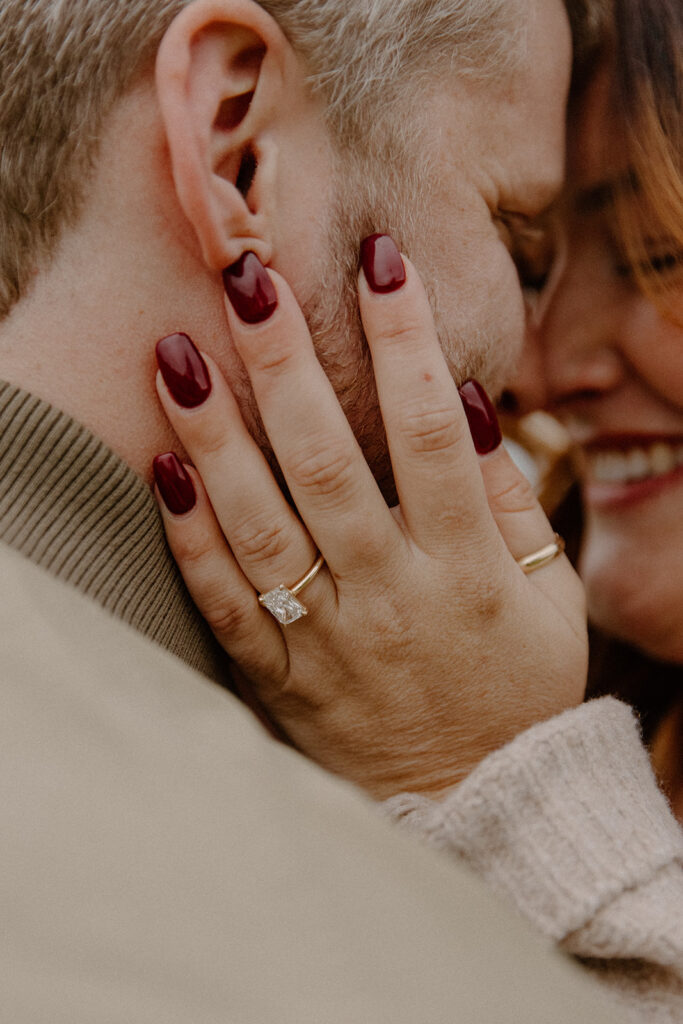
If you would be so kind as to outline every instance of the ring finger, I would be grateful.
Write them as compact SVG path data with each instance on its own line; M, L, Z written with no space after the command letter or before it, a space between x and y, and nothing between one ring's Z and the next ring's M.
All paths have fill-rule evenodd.
M305 574L316 558L315 545L295 513L285 500L264 456L246 429L235 400L214 362L200 354L187 335L175 334L164 339L156 346L160 372L156 380L159 397L170 422L201 476L222 531L243 573L258 592L267 591L281 583L288 585ZM196 384L187 389L188 378L193 378Z

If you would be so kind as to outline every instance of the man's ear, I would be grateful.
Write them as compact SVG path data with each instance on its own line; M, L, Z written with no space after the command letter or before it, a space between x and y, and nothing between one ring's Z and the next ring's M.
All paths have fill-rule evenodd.
M277 148L269 132L285 87L291 47L273 19L254 0L194 0L172 22L159 47L156 66L157 92L168 143L175 186L181 206L196 231L207 266L218 270L236 261L245 250L254 250L264 264L271 260L271 210Z

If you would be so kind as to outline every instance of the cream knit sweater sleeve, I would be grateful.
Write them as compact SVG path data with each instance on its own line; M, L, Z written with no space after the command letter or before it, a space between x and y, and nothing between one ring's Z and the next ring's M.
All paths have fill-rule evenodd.
M524 916L613 987L624 1004L624 1020L643 1022L683 1022L683 834L657 785L631 709L611 697L585 704L532 728L484 760L469 777L439 802L414 794L401 794L383 803L384 812L414 832L469 863L494 889L510 898Z

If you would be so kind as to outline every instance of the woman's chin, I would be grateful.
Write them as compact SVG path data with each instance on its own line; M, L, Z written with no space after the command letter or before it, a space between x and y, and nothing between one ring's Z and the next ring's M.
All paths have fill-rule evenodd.
M636 648L658 660L683 665L683 627L681 607L683 603L683 595L670 593L677 588L652 587L635 576L625 580L622 573L607 576L603 573L593 573L588 567L583 577L586 588L590 622L603 632Z
M578 570L585 585L591 622L603 631L658 659L683 665L683 542L680 514L674 517L668 508L652 521L648 516L605 516L588 507L585 532Z

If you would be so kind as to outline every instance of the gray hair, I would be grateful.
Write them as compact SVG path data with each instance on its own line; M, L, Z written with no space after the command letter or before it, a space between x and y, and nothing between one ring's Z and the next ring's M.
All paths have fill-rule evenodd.
M4 317L23 293L34 267L51 256L65 228L76 220L97 153L103 122L113 103L151 70L157 48L172 19L190 0L5 0L0 4L0 317ZM330 132L347 145L360 146L397 111L396 101L407 94L406 84L446 66L464 74L487 75L509 60L515 49L514 28L519 5L508 0L258 0L276 20L305 64L311 88L324 97Z
M0 318L18 301L36 264L50 257L64 229L78 217L87 178L96 158L102 124L112 104L152 68L158 46L173 17L191 0L17 0L4 0L0 6ZM324 96L331 132L352 145L386 117L403 83L446 59L468 71L489 66L504 52L510 0L258 0L277 21L308 69L311 88Z

